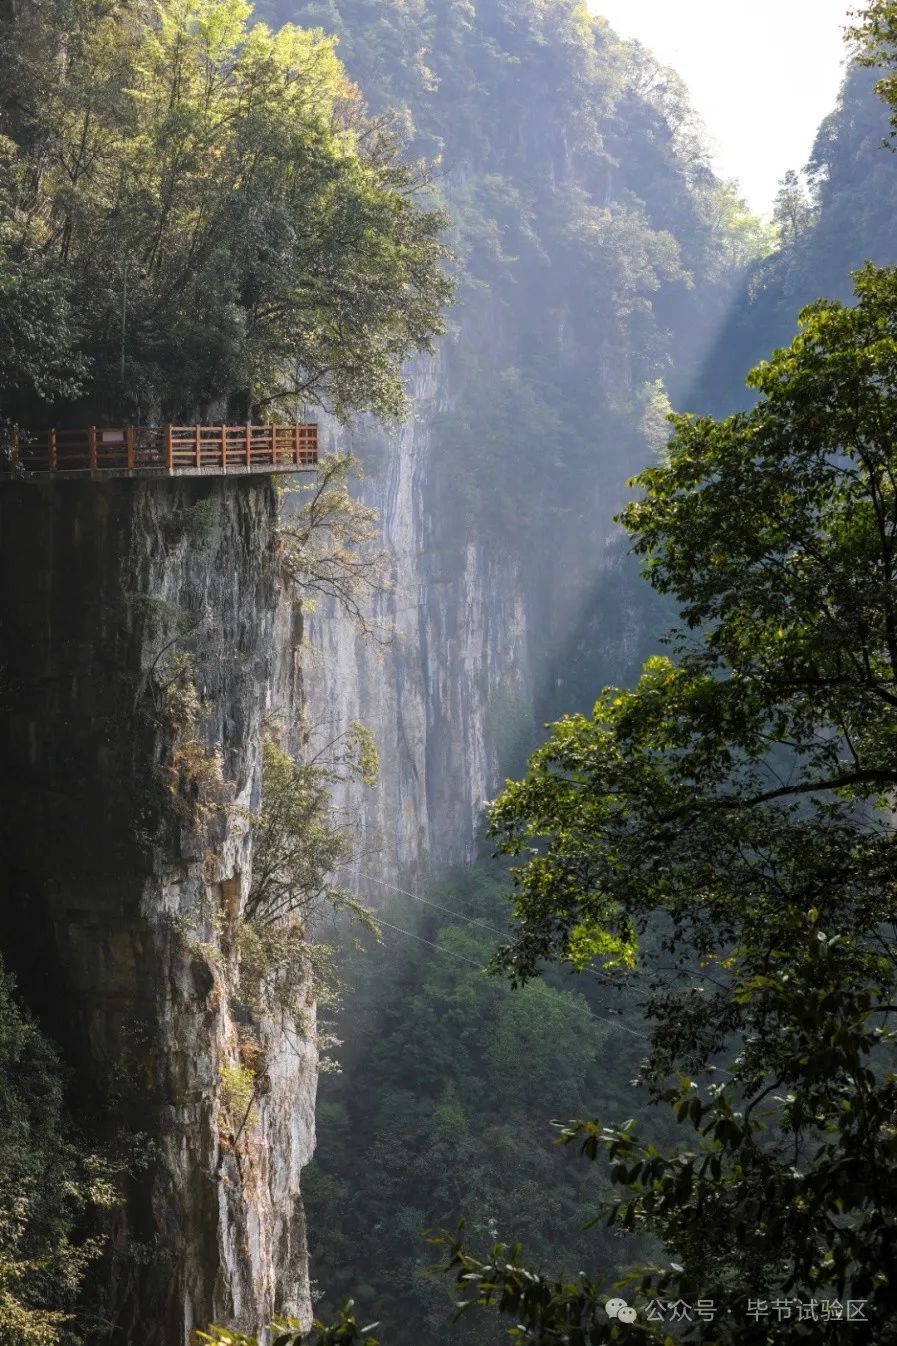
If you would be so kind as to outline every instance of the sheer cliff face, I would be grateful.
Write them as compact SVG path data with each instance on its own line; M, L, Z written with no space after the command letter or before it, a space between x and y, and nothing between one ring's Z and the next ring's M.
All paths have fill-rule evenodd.
M434 182L454 221L450 239L458 255L459 296L436 360L412 371L413 420L389 438L360 428L334 441L355 451L369 473L365 497L378 507L396 571L396 590L380 600L380 616L394 623L396 640L384 654L359 643L349 626L327 611L312 641L324 648L310 701L342 721L358 717L373 728L384 761L379 792L352 791L349 803L364 825L366 851L377 850L378 878L468 858L474 853L482 801L536 740L533 721L591 704L602 681L630 677L645 647L645 606L614 521L630 477L666 439L666 391L685 388L749 258L750 221L707 164L681 85L642 49L628 47L576 4L553 0L537 6L486 0L477 3L331 0L324 6L297 0L268 0L263 10L274 19L325 24L340 36L340 54L372 108L397 107L407 114L413 149L435 159Z
M363 829L363 870L387 879L424 871L434 863L461 863L472 856L486 789L496 780L496 740L489 723L489 707L506 694L528 706L531 698L525 604L517 558L442 518L433 481L433 417L449 396L442 358L420 363L410 377L414 413L403 428L393 436L331 433L331 446L356 452L366 473L359 493L378 511L384 544L391 560L391 580L372 606L373 637L362 637L353 623L330 606L308 620L313 655L307 667L308 699L312 722L319 713L340 730L355 719L373 728L382 764L376 790L349 784L342 802Z
M350 620L329 604L308 619L312 653L306 672L310 717L330 734L359 719L373 730L382 761L377 789L350 783L341 802L361 830L358 884L376 904L380 883L413 878L435 867L469 862L482 844L483 804L537 742L537 721L559 708L574 709L585 677L587 705L603 678L620 678L638 662L644 640L645 600L635 566L628 561L613 517L626 498L624 479L633 465L623 450L614 468L596 453L592 471L582 478L576 509L569 504L569 486L560 482L534 502L545 515L528 535L526 518L513 542L501 527L491 531L468 505L472 466L462 455L453 463L451 424L467 412L468 388L452 357L472 338L500 384L506 356L507 320L491 320L478 305L432 361L420 362L408 378L413 410L408 423L392 436L360 427L348 433L329 426L324 444L357 455L365 473L359 494L379 512L383 543L392 561L392 584L373 604L376 638L363 638ZM606 384L613 391L615 377L632 381L621 354ZM488 427L484 427L483 455L488 454Z
M276 581L273 563L275 497L264 482L165 482L4 486L0 494L4 676L4 949L25 997L60 1042L73 1069L72 1095L82 1121L134 1159L100 1281L98 1341L173 1346L215 1319L258 1328L278 1309L309 1315L307 1261L299 1173L313 1151L316 1054L313 1040L287 1039L270 1024L259 1027L264 1081L236 1144L226 1081L241 1064L241 1031L229 1004L234 955L229 937L252 871L252 841L245 814L259 803L261 720L270 711L298 723L300 692L297 617ZM187 662L201 709L189 735L174 725L164 670L183 670Z

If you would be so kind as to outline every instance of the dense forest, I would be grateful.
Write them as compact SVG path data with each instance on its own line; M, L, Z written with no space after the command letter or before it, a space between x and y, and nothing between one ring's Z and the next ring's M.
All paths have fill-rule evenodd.
M635 1242L598 1231L580 1232L609 1190L603 1175L578 1170L552 1144L551 1118L581 1115L600 1097L612 1112L630 1113L637 1096L631 1086L647 1039L630 1009L596 978L557 977L516 994L481 973L484 954L499 947L506 924L503 877L484 864L427 886L425 894L393 894L380 911L383 943L349 955L342 968L349 987L337 1027L344 1046L336 1053L342 1073L323 1076L319 1104L319 1149L305 1181L313 1245L312 1271L324 1315L352 1296L364 1318L377 1318L395 1342L445 1341L455 1296L449 1283L432 1277L437 1255L421 1236L424 1229L452 1228L462 1216L472 1237L482 1244L525 1231L528 1250L544 1265L560 1271L568 1259L619 1267L632 1258ZM495 1339L494 1324L469 1320L459 1323L451 1339L488 1342Z

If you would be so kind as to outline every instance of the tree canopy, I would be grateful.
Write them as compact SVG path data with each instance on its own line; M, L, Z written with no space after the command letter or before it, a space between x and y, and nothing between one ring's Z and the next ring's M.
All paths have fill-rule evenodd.
M854 12L853 17L859 21L850 29L850 35L856 45L856 55L859 62L866 66L884 68L885 73L876 86L876 91L892 108L891 132L892 138L897 136L897 4L892 0L866 0L862 9Z
M605 1152L624 1191L610 1206L611 1223L660 1235L672 1258L635 1275L639 1296L737 1307L713 1339L728 1342L778 1341L771 1298L841 1303L843 1319L830 1325L833 1340L848 1339L847 1299L876 1323L876 1341L894 1341L892 1251L897 1239L897 1158L892 1020L897 1000L897 930L894 925L897 686L897 270L868 267L856 275L856 306L821 300L803 312L798 337L749 376L760 397L753 410L721 420L677 416L666 459L637 478L644 494L623 515L653 586L676 597L685 620L672 636L673 656L651 659L633 691L605 690L592 714L558 722L521 782L508 784L490 812L500 850L516 857L515 937L496 957L496 967L525 982L547 958L582 968L594 959L641 986L654 1035L643 1078L694 1132L694 1140L664 1153L640 1141L633 1129L578 1122L566 1131L592 1157ZM456 1243L452 1255L474 1298L519 1315L522 1341L593 1342L616 1339L597 1286L532 1283L504 1248L480 1263ZM765 1322L746 1316L748 1295L768 1302ZM816 1339L818 1316L792 1325L797 1338ZM683 1339L703 1339L696 1321Z
M341 959L346 1003L334 1021L341 1071L323 1075L318 1094L318 1146L302 1180L319 1314L327 1319L350 1294L361 1319L379 1321L378 1335L391 1346L421 1346L450 1339L460 1346L495 1346L496 1324L471 1317L450 1329L455 1294L448 1279L433 1276L434 1253L421 1236L425 1228L453 1227L464 1217L473 1236L488 1241L526 1230L530 1255L554 1274L597 1253L615 1267L635 1254L636 1242L607 1231L582 1232L598 1201L611 1190L606 1175L577 1169L552 1145L549 1118L583 1112L601 1095L614 1110L631 1107L630 1078L645 1044L644 1035L615 1013L617 996L596 977L580 978L575 988L561 975L518 992L483 974L481 966L506 929L505 875L482 867L455 872L378 905L384 942Z
M0 1335L6 1346L50 1346L63 1340L74 1346L82 1339L72 1328L75 1302L87 1269L102 1251L102 1240L85 1237L83 1229L86 1212L116 1204L112 1167L99 1156L85 1153L80 1137L74 1135L63 1105L65 1071L54 1048L20 1006L12 979L0 964L0 1124L4 1141L0 1149Z
M213 413L273 415L320 402L344 417L362 409L390 417L402 411L401 364L412 351L429 349L451 288L443 273L442 215L416 203L422 173L401 159L401 140L385 119L368 117L324 33L285 26L275 33L255 22L246 0L158 0L157 4L55 0L48 5L26 0L0 22L0 206L0 358L7 416L47 415L47 408L144 419Z

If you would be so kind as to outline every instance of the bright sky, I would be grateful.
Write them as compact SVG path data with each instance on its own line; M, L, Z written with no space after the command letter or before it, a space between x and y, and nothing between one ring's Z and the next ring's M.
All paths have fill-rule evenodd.
M790 168L802 168L808 157L818 124L834 106L843 71L845 49L841 32L851 10L859 8L859 0L588 0L594 12L604 15L621 37L638 39L664 63L678 71L691 90L693 103L705 123L716 154L716 167L724 176L737 178L750 205L760 214L769 213L779 178Z

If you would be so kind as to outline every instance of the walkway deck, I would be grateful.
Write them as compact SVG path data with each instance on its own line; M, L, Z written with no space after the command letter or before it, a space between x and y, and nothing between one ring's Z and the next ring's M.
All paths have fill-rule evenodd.
M316 470L318 463L318 425L270 425L227 426L93 427L78 429L51 429L23 437L13 449L12 469L5 475L32 478L89 478L261 474Z

